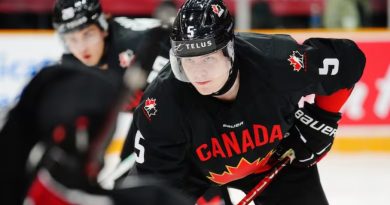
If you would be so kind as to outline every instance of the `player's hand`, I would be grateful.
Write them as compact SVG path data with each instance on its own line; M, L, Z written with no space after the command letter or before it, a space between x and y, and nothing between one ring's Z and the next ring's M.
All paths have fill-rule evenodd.
M309 167L315 164L323 158L331 148L334 140L334 136L338 126L338 122L341 117L341 113L333 113L325 111L313 104L305 103L304 108L298 109L295 113L295 124L289 131L281 142L276 153L284 153L284 151L291 148L295 151L296 159L292 164L303 167Z

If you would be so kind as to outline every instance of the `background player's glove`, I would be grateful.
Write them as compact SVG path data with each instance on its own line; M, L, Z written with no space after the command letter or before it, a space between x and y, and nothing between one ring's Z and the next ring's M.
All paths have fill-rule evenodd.
M341 113L334 113L325 111L313 104L305 103L305 107L298 109L295 113L295 124L289 131L281 142L276 153L282 154L287 150L291 148L295 151L296 159L293 163L293 165L304 167L309 167L315 164L322 159L331 148L334 140L334 135L338 127L338 122L341 117Z

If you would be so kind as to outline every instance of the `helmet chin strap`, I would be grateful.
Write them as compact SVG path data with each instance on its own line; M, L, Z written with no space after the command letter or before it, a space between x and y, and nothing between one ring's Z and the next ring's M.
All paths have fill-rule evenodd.
M235 81L237 77L238 71L238 67L233 65L229 72L229 76L226 82L222 87L221 89L209 95L212 96L219 96L224 94L230 90L234 84Z

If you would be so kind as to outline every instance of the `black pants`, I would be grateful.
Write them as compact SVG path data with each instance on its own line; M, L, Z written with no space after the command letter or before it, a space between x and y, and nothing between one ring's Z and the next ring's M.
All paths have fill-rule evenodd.
M253 202L257 205L329 205L320 182L317 166L314 166L310 168L298 168L290 166L287 166L277 175L269 185ZM263 174L259 175L253 176L241 181L231 183L230 186L236 188L243 190L245 192L249 192L260 180L264 178Z

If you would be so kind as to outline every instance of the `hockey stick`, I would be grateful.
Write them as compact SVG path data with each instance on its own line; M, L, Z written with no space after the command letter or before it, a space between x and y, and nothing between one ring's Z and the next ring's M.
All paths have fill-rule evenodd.
M267 186L271 183L273 179L285 166L289 164L295 159L295 155L293 150L291 148L287 151L280 157L278 162L274 165L273 170L269 173L251 190L238 204L239 205L247 205L252 201L260 194L262 193Z
M119 163L113 171L105 175L103 179L103 176L98 182L103 188L108 189L112 189L114 188L115 180L116 180L121 177L121 176L127 172L134 166L135 162L135 153L133 153Z
M124 85L121 91L120 102L118 108L121 109L128 103L127 101L134 93L136 91L144 86L144 81L143 83L144 76L142 69L139 64L134 62L135 56L131 63L130 67L126 69L123 78L123 83ZM108 190L113 189L115 180L122 176L126 172L130 170L135 163L135 153L133 153L117 164L116 164L114 169L107 172L104 168L100 172L97 179L101 187Z

